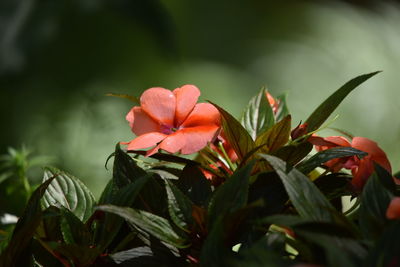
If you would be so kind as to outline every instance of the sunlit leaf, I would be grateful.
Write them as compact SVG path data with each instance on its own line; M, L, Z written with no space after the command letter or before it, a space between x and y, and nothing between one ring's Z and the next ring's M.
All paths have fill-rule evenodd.
M290 114L287 104L286 99L286 94L284 94L279 96L275 99L277 99L279 104L275 116L276 121L278 122L284 118L288 115Z
M308 131L313 131L319 128L337 107L344 99L348 94L361 84L381 71L376 71L378 72L374 72L367 74L361 75L349 81L336 91L330 96L319 106L317 108L309 117L306 121L308 125Z
M265 145L265 147L260 149L260 152L271 153L275 151L287 143L289 139L291 128L291 117L292 116L288 115L259 136L257 138L255 142L255 147Z
M56 177L49 186L43 196L43 202L45 207L48 207L52 205L58 207L63 207L69 210L77 216L80 220L85 221L92 215L95 198L87 187L78 179L73 176L55 168L45 168L43 181L47 180L51 177L56 176Z
M221 115L222 125L224 132L229 143L235 151L239 159L242 160L248 152L250 152L255 146L254 142L252 138L243 126L235 118L222 108L217 105L212 103L219 111Z
M271 127L275 122L274 115L271 107L267 99L266 94L266 89L262 88L257 95L254 96L249 102L246 108L243 113L241 120L241 123L250 135L254 141L257 137L257 136Z

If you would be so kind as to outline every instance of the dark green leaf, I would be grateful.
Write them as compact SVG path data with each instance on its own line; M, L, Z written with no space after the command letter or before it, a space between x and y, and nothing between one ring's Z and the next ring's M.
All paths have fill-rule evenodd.
M200 170L197 166L191 164L187 164L184 168L179 178L176 182L176 184L183 193L190 198L192 202L199 206L205 206L211 195L212 190L211 189L211 185L210 180L206 179Z
M222 125L224 132L229 143L232 147L238 156L239 160L242 160L248 152L250 152L255 146L254 142L252 138L246 130L235 118L222 108L215 104L211 103L218 109L221 115Z
M226 182L219 187L214 194L210 202L208 210L209 216L209 224L212 225L216 221L219 216L223 216L226 214L232 213L245 206L248 198L248 194L249 178L254 165L254 161L241 168L235 171L235 172L232 176L228 178Z
M233 266L242 267L240 266L262 267L266 266L271 267L294 266L294 262L292 262L285 257L285 258L280 254L274 250L271 243L271 239L269 237L274 234L270 234L262 238L252 246L248 248L244 249L240 249L239 253L231 262L229 266ZM283 250L284 248L284 243L282 242ZM284 242L284 236L282 236L283 240Z
M306 121L308 125L308 131L310 132L315 130L319 128L337 107L344 99L348 94L361 84L373 76L380 72L378 71L367 74L361 75L349 81L336 91L321 104L309 117Z
M293 205L296 209L300 216L317 221L334 221L334 216L331 214L334 209L331 204L312 182L303 174L280 159L271 155L261 154L261 156L267 160L280 177L283 183Z
M136 163L127 153L120 149L120 145L117 143L114 155L113 176L113 180L116 187L120 188L130 183L136 179L145 175L147 173L139 167L138 167Z
M105 214L104 220L103 222L99 222L96 231L96 241L104 247L107 247L110 243L114 239L122 225L123 219L113 214ZM150 174L145 176L135 179L136 180L125 187L117 191L111 203L106 204L112 204L120 206L132 206L137 197L145 185L151 178Z
M391 222L390 224L386 226L383 233L379 238L372 250L369 254L362 266L370 267L383 266L398 266L400 262L400 243L398 238L400 235L400 221L396 220Z
M234 255L231 248L226 246L225 242L224 225L221 215L214 223L207 237L202 246L200 254L200 266L216 267L223 266L230 266L226 264Z
M40 205L40 200L48 186L52 182L55 177L51 177L39 186L32 194L28 202L22 215L18 221L14 230L10 241L5 251L1 254L0 259L0 266L27 266L27 265L31 258L28 254L29 252L29 245L36 230L42 218L42 213Z
M191 227L194 223L192 215L192 208L193 204L188 197L183 194L175 185L167 180L165 180L166 185L166 189L168 200L168 208L170 216L173 222L181 229L185 231L189 232Z
M361 158L367 155L367 153L351 147L335 147L333 148L321 151L317 153L310 158L304 161L297 166L296 167L297 169L305 174L307 174L324 163L332 159L347 157L353 156L357 156Z
M321 176L316 179L314 183L318 188L326 197L327 199L331 200L342 196L349 195L353 194L350 184L351 176L346 174L340 173L332 173L332 174Z
M160 240L168 243L179 248L184 248L188 245L185 239L179 236L173 229L168 220L151 213L126 207L120 207L112 205L103 205L96 208L99 210L112 213L122 217L123 218L134 227L146 232L159 239Z
M361 201L359 217L360 227L365 236L372 239L372 240L376 240L381 234L384 229L384 227L388 221L386 218L386 211L389 204L393 195L390 191L385 188L382 183L382 177L375 172L374 172L367 182L363 189L361 197ZM378 165L374 165L376 169L384 169Z
M254 141L258 137L260 133L262 133L271 127L275 122L274 115L271 107L267 99L266 94L266 89L262 88L257 95L254 96L249 102L246 108L243 113L241 120L241 123L253 139Z
M274 155L290 164L291 165L295 165L310 153L313 147L312 143L306 142L300 142L302 143L297 143L289 145L282 147L272 154Z
M74 244L86 246L89 246L91 241L91 235L85 224L84 224L71 212L67 209L62 208L61 211L61 216L60 226L63 237L66 244Z
M291 128L291 116L289 115L274 125L265 132L258 136L255 142L255 146L265 145L265 147L260 150L260 152L271 153L275 151L287 143L289 139Z
M150 157L158 160L163 161L180 164L186 164L199 165L199 163L193 160L170 154L161 153L157 153L150 156ZM134 150L128 150L127 153L131 153L139 155L145 156L147 152L146 151Z
M353 239L347 238L339 238L334 236L330 236L322 233L316 233L312 231L300 230L296 230L296 236L302 240L306 240L315 244L319 247L323 249L323 255L314 248L313 251L314 257L320 258L324 258L325 262L321 263L325 266L346 266L353 267L360 266L361 259L365 257L367 253L365 249L360 243Z
M78 179L73 176L54 168L45 168L43 182L56 175L56 177L48 187L43 197L44 207L55 206L60 208L63 207L74 213L80 220L85 221L92 215L95 201L94 197L88 188Z

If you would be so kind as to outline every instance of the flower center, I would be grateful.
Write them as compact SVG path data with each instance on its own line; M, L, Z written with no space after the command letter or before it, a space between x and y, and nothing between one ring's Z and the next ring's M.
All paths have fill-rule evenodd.
M166 125L161 125L161 131L164 135L165 134L169 135L177 131L179 129L177 128Z

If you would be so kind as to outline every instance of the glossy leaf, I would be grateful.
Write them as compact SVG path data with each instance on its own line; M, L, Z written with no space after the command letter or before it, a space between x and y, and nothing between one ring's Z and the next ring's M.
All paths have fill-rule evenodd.
M69 210L77 216L80 220L85 221L92 215L95 199L90 191L80 180L69 174L54 168L45 168L43 182L56 175L56 177L49 186L43 196L44 207L55 206L60 208L63 207Z
M221 115L222 127L229 143L232 147L238 156L239 160L242 160L248 152L249 152L256 146L252 138L243 126L231 115L226 111L217 105L212 103L219 111Z
M307 174L313 170L317 167L321 166L321 164L333 159L353 156L357 156L361 158L367 155L368 153L359 150L351 147L335 147L333 148L321 151L317 153L310 158L304 161L297 166L296 167L297 169L305 174Z
M127 207L120 207L112 205L104 205L96 207L97 209L103 211L115 214L125 219L128 223L137 228L161 240L179 248L183 248L187 247L187 243L185 239L179 236L173 229L168 220L151 213L145 211L137 210Z
M367 74L361 75L349 81L336 91L329 97L319 106L317 108L309 117L306 121L308 125L308 131L310 132L315 130L319 128L338 106L344 99L348 94L361 84L373 76L380 72L378 71Z
M248 191L249 181L250 175L254 165L253 161L242 168L237 170L228 180L217 189L212 198L209 205L209 224L212 225L217 219L220 216L231 213L245 206L247 202L248 196Z
M291 117L292 116L288 115L259 136L257 138L255 142L256 147L259 146L266 146L260 149L260 152L267 153L271 153L283 146L288 142L290 134L291 128Z
M264 132L271 127L275 123L274 114L266 96L266 89L262 88L257 95L254 96L249 102L247 106L242 115L241 123L250 135L254 141L259 134Z
M193 204L188 197L183 194L174 184L167 180L165 180L167 196L168 198L168 206L169 214L173 222L181 229L185 231L189 232L192 225L193 225L192 208Z
M266 159L280 177L283 183L291 201L296 210L302 217L317 221L334 221L333 215L331 214L334 209L332 205L311 181L303 174L280 159L271 155L261 154L262 157Z
M49 185L53 181L55 177L50 177L40 185L32 194L28 202L22 215L19 219L15 227L10 241L7 247L0 257L0 266L29 266L31 259L29 255L29 249L28 247L37 228L42 218L42 213L40 205L40 200Z

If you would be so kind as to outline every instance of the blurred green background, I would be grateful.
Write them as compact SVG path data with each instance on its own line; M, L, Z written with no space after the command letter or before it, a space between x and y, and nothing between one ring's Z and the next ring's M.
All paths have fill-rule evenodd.
M188 83L197 85L202 91L202 100L211 100L219 104L236 116L240 114L249 99L262 86L267 86L273 95L288 93L288 103L294 118L293 125L306 118L321 101L347 81L360 74L380 70L385 71L367 82L350 95L335 113L341 115L333 126L344 129L358 136L363 136L376 140L387 153L395 170L400 169L400 119L396 116L400 112L398 85L400 81L400 7L393 1L280 1L254 0L240 1L224 0L214 1L140 0L1 0L0 5L0 153L5 153L10 146L18 148L23 144L38 155L52 156L52 164L81 178L98 197L112 173L104 168L105 161L117 142L131 140L133 136L124 117L132 105L128 100L104 96L108 92L138 95L148 87L159 86L172 89ZM39 171L30 175L34 182L39 182L41 177Z

